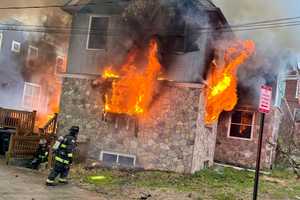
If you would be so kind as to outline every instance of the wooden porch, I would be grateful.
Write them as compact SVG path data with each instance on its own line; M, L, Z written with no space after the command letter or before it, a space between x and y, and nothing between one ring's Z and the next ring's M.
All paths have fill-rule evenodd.
M54 114L52 118L42 127L38 129L38 132L34 132L35 128L36 116L36 111L31 112L1 108L0 109L0 128L6 130L10 130L11 133L9 142L9 146L8 150L5 155L7 164L9 164L12 159L28 159L32 158L38 147L39 141L41 137L45 137L50 145L55 138L57 125L57 114Z

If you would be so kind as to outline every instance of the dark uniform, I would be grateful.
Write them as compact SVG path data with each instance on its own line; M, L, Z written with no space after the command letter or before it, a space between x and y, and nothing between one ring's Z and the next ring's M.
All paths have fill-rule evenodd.
M72 126L70 130L69 134L63 137L60 137L56 142L53 147L54 153L54 160L55 160L53 169L51 171L46 182L47 185L55 185L55 179L58 175L59 177L59 182L62 183L67 183L67 178L69 171L71 163L72 165L73 157L73 153L75 149L76 145L77 135L79 131L79 127L75 126Z
M38 169L41 163L47 162L48 160L48 153L49 151L46 139L42 139L39 141L39 145L37 150L35 154L35 156L32 162L31 163L32 168L34 169Z

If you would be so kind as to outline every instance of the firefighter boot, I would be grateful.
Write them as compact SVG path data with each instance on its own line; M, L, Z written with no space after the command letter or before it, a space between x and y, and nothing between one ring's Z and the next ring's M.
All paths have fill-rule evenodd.
M55 181L48 179L46 181L46 185L49 186L56 186L56 185Z

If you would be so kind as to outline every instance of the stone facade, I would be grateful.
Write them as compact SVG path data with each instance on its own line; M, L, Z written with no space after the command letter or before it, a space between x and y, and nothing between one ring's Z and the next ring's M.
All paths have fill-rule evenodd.
M215 160L222 163L231 164L243 167L254 168L256 164L257 152L258 141L259 135L261 114L250 108L241 108L241 110L246 110L254 112L254 122L252 128L252 137L250 140L246 140L237 138L228 137L230 123L231 113L229 112L224 112L219 119L217 138L216 145L215 156ZM262 149L261 166L264 168L270 168L274 162L276 151L276 145L279 129L279 125L282 117L281 112L278 108L273 108L271 112L265 116L264 131Z
M59 123L58 134L64 134L70 126L75 124L80 126L80 131L79 140L89 140L88 158L99 159L101 151L107 151L133 155L136 155L136 167L146 169L151 169L172 171L188 173L192 173L213 164L214 153L216 137L216 126L206 127L203 122L204 110L203 90L201 84L185 84L167 83L161 84L159 95L155 97L153 103L146 114L138 119L138 133L128 122L121 117L117 118L118 123L108 120L106 121L102 119L102 112L104 104L101 89L92 87L92 80L86 77L76 78L64 78L63 85L63 90L61 100L61 111L59 117Z

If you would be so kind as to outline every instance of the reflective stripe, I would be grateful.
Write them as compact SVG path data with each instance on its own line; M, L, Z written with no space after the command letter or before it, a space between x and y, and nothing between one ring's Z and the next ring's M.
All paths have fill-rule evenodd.
M69 164L69 161L67 160L65 160L57 156L56 155L55 160L65 164Z
M67 179L59 178L58 180L61 182L67 182Z
M62 145L59 147L64 148L66 148L68 146L64 144L60 144Z
M49 155L48 154L48 152L45 152L45 156Z
M54 181L49 179L47 179L46 182L49 183L54 183Z
M74 154L70 153L69 152L68 157L73 157L73 155Z

